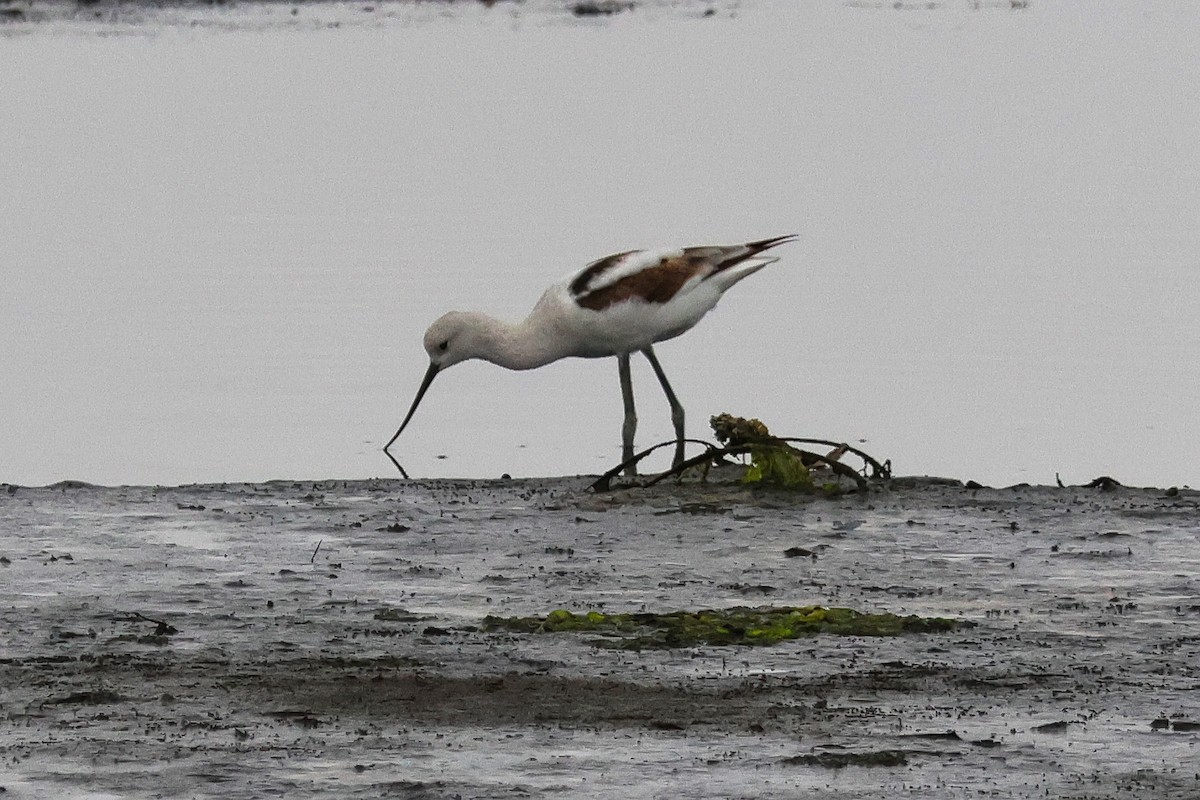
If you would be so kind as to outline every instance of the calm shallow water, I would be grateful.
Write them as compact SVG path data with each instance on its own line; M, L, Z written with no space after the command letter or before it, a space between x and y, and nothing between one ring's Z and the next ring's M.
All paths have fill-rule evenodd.
M717 411L759 416L778 433L856 440L904 473L942 473L994 483L1080 481L1106 472L1132 484L1199 484L1197 280L1200 109L1181 95L1200 81L1198 8L1168 3L1033 4L1018 14L952 2L928 11L766 1L707 18L652 9L595 23L513 6L448 8L380 24L215 26L49 26L0 41L0 114L0 247L5 266L0 305L0 481L35 484L69 477L108 484L390 475L379 448L396 427L426 364L419 337L443 309L474 307L518 319L550 281L598 256L630 247L730 241L800 231L780 263L739 286L699 328L659 352L698 434ZM400 446L408 471L421 476L599 472L617 459L621 408L613 362L567 361L524 375L470 363L440 377ZM665 405L644 363L635 370L644 443L671 435Z

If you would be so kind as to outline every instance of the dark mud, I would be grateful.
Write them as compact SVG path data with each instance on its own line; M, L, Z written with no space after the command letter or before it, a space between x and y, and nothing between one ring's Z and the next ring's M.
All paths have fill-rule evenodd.
M242 30L283 29L313 29L367 26L424 24L452 17L469 17L493 11L503 20L519 17L553 21L603 21L618 15L637 13L688 19L735 16L739 4L713 0L521 0L517 2L496 0L443 0L432 3L415 0L371 0L362 3L349 0L0 0L0 36L56 26L131 33L139 30L150 33L172 28Z
M807 498L728 487L671 486L593 496L584 478L544 481L372 482L104 488L81 485L0 489L0 784L7 797L880 797L1197 797L1200 791L1200 497L1193 491L1029 487L973 490L937 481L900 481L867 497ZM843 606L866 611L956 618L976 623L950 632L865 638L821 635L760 647L705 646L633 652L593 647L584 633L527 634L482 631L485 616L543 615L555 609L652 612L771 604Z

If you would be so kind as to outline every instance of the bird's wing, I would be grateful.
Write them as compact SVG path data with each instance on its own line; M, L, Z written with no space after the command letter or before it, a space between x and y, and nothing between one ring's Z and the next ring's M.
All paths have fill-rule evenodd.
M743 263L769 248L791 240L792 235L729 246L692 247L668 251L637 250L614 254L589 264L569 282L568 291L573 301L582 308L601 310L628 300L639 299L648 303L665 304L680 293L712 276Z
M571 280L569 287L571 297L580 307L599 311L626 300L637 299L653 303L666 303L689 281L694 279L703 259L688 259L683 250L663 251L636 250L612 255L592 263Z

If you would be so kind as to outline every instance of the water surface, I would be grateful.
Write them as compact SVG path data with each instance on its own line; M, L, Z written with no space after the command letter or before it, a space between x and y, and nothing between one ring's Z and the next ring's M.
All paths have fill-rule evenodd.
M11 29L1 46L0 129L0 238L4 291L0 293L0 480L34 485L69 477L110 484L389 475L379 449L395 429L425 367L420 334L446 308L476 308L519 319L547 284L592 259L628 247L722 242L799 232L780 263L737 287L696 330L659 351L697 434L717 411L762 417L776 432L858 441L902 472L950 474L991 483L1081 481L1107 472L1130 484L1197 484L1200 393L1196 222L1200 215L1200 107L1184 95L1200 81L1198 8L1163 2L1035 3L1017 12L953 2L924 10L762 1L709 16L654 8L587 22L532 6L450 7L379 21L343 7L341 25L239 23L220 10L204 26L52 24ZM441 376L401 443L402 461L416 475L497 476L597 472L618 458L621 409L614 363L572 360L520 375L475 362ZM670 436L667 408L645 363L635 369L644 443Z

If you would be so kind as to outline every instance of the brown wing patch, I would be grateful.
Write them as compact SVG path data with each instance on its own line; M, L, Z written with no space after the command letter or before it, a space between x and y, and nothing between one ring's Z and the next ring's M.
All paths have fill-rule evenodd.
M576 301L581 307L598 311L632 299L639 299L651 303L665 304L675 296L682 286L698 274L708 270L707 258L699 253L685 251L683 255L662 260L658 264L591 292L586 291L586 282L583 282L585 292L576 292ZM572 285L572 291L583 280L583 274Z
M570 291L575 297L587 292L593 280L612 268L624 258L635 251L624 251L600 259L587 266L570 284Z

